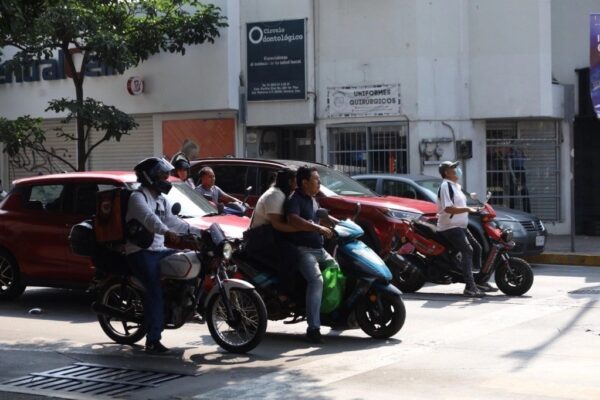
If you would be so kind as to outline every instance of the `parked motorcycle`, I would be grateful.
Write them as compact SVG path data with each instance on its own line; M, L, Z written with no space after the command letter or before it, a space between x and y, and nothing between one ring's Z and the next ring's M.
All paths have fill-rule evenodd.
M460 261L461 253L455 250L436 229L434 225L418 220L404 220L400 232L405 244L395 253L391 254L387 260L394 276L394 284L405 293L417 292L427 281L439 284L448 284L456 282L464 282ZM490 250L482 264L481 271L474 273L474 279L476 283L485 283L494 275L496 284L501 291L510 296L519 296L525 294L532 286L534 277L532 269L528 262L522 259L510 256L508 251L515 246L512 229L500 226L494 219L496 214L492 206L486 201L485 205L475 214L480 215L486 236L490 244Z
M376 338L389 338L398 332L405 322L406 310L399 290L391 284L392 274L383 261L377 254L358 239L364 232L361 227L351 220L340 221L328 215L326 210L320 209L317 214L320 219L329 218L334 224L334 237L331 242L330 254L334 256L346 278L345 291L340 305L332 311L320 314L322 326L329 326L335 329L361 329L370 336ZM269 265L252 258L252 254L248 254L243 251L236 251L232 257L240 275L255 286L267 305L268 316L270 320L278 320L293 318L289 323L294 323L303 320L305 315L304 299L305 285L298 284L294 294L286 293L287 297L298 299L297 304L291 307L282 300L278 275L276 266ZM305 282L298 272L296 282Z
M265 304L252 285L245 281L228 278L226 268L233 250L232 245L218 224L213 224L199 236L190 235L182 237L185 247L194 250L177 252L163 259L160 264L165 308L165 329L176 329L193 320L199 315L203 317L214 340L224 349L233 353L245 353L256 347L262 340L266 330L267 316ZM124 256L107 248L98 248L92 253L94 263L103 276L98 284L99 289L96 302L91 307L98 315L98 321L105 334L118 344L134 344L145 336L143 300L144 288L142 283L132 275Z

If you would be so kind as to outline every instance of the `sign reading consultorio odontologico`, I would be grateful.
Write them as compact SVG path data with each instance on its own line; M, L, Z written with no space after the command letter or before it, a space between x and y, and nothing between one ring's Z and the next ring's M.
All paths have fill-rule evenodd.
M328 87L327 105L328 113L330 117L361 116L396 115L401 115L400 84L381 84L377 85L359 86Z
M305 99L306 95L305 76L305 19L254 23L247 23L247 57L248 91L247 97L249 101Z

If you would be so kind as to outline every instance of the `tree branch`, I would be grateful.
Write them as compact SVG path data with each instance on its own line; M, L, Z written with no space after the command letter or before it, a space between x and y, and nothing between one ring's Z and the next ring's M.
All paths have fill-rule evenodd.
M41 145L38 147L32 147L32 149L41 153L47 154L59 160L69 166L73 171L77 171L77 169L73 164L62 157L53 152L46 149L45 146Z
M87 160L87 159L94 149L102 143L108 140L105 138L102 139L98 141L98 142L91 146L85 154L85 160Z

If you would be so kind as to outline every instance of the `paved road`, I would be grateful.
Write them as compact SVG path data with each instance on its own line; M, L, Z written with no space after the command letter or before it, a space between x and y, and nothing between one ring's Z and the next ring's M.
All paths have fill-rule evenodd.
M189 325L179 330L165 332L165 344L175 350L171 356L146 356L139 347L134 348L110 344L87 309L91 299L80 293L45 289L31 289L17 302L0 304L0 383L35 372L41 372L80 362L127 368L172 371L186 376L151 389L129 394L131 399L156 399L179 398L215 399L227 398L250 399L309 398L314 399L551 399L600 399L600 268L535 266L536 279L532 290L521 298L510 298L497 293L483 300L463 299L460 285L426 287L419 293L405 296L407 319L404 329L388 341L373 341L360 331L334 332L327 333L325 346L316 347L301 340L305 326L269 323L269 333L263 343L249 355L232 355L223 352L213 343L204 325ZM43 314L31 315L26 312L33 307L43 307ZM0 393L0 399L16 398L14 393ZM73 394L70 398L84 398Z

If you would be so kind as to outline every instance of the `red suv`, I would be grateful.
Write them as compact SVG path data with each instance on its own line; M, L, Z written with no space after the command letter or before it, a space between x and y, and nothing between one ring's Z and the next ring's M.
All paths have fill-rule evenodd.
M14 181L14 187L5 199L0 202L0 299L18 298L27 285L57 287L84 287L91 281L94 271L90 258L77 255L71 252L68 241L71 226L91 217L96 211L96 192L120 187L134 188L138 186L135 175L131 172L84 172L48 175ZM249 225L249 218L217 215L217 210L187 185L176 178L172 178L173 188L167 196L171 204L178 202L183 206L179 215L193 225L203 229L215 222L222 226L227 235L239 238Z
M274 173L283 167L297 167L307 165L318 170L321 181L321 190L317 196L320 206L328 209L333 216L340 218L351 217L355 212L357 203L361 203L361 211L356 221L365 230L365 235L362 239L368 245L384 257L393 249L397 247L400 238L397 232L397 225L400 218L435 218L437 207L430 202L389 196L380 196L348 176L325 165L300 161L282 160L268 160L233 158L212 158L192 161L192 175L197 179L201 168L208 165L214 170L216 177L216 185L232 196L242 199L248 186L253 186L247 203L254 205L259 197L268 187L273 180Z

